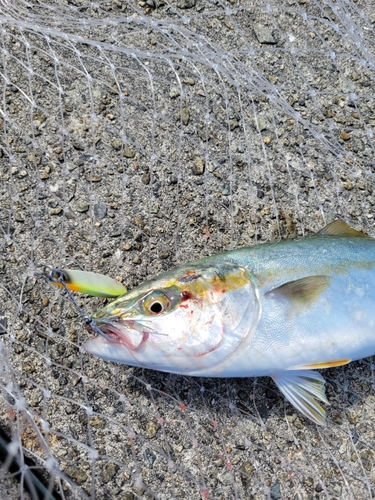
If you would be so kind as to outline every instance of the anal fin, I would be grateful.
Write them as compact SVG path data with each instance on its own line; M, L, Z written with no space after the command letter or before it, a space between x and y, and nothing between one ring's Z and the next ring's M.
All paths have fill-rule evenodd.
M305 416L318 425L326 425L326 413L318 401L328 404L325 394L325 379L317 372L306 370L289 370L281 373L272 377L274 381L283 394L290 403Z

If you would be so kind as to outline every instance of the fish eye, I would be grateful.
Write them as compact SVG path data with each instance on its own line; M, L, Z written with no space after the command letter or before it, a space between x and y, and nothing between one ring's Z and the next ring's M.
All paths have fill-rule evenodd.
M150 311L156 314L162 312L163 308L163 307L161 303L157 301L156 301L149 306Z
M144 298L143 302L143 306L145 314L156 315L161 314L169 309L171 304L169 299L163 292L159 291L155 291Z

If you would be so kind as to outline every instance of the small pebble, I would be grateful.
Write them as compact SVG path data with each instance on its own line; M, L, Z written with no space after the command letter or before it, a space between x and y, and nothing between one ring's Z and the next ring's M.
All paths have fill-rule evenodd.
M157 457L149 448L146 448L145 452L144 452L146 460L147 460L149 467L151 470L153 467L153 465Z
M121 228L116 228L110 233L110 237L117 237L121 236L122 232Z
M140 264L141 264L142 261L139 255L137 255L133 258L133 262L132 260L133 264L139 265Z
M359 150L360 151L364 150L365 147L363 141L359 138L355 138L352 140L352 144L353 150L356 154Z
M345 141L347 141L351 139L351 138L350 134L343 130L340 134L340 138Z
M71 478L80 486L84 483L85 483L88 478L87 472L77 466L68 466L64 471L67 476Z
M231 472L227 471L217 476L218 481L224 485L229 485L233 483L233 477Z
M65 375L61 375L59 379L59 385L61 386L65 386L67 385L69 381L67 377Z
M278 500L282 498L281 491L280 483L277 479L276 481L271 487L271 500Z
M119 469L119 466L113 462L109 462L105 467L103 473L103 479L104 483L108 483L117 473Z
M134 158L136 154L135 150L130 147L125 147L123 151L123 156L127 158Z
M144 223L141 217L137 216L136 217L135 215L134 220L135 225L141 229L143 229L144 225Z
M241 481L245 489L247 489L251 486L252 482L252 476L254 471L254 467L251 462L244 462L240 467L239 469Z
M78 166L78 165L72 162L68 162L67 161L66 166L69 171L71 171L75 170Z
M94 205L94 215L97 220L101 220L106 216L107 212L107 207L105 203L99 202Z
M34 153L30 153L28 156L28 160L30 163L34 163L38 165L41 163L41 156L39 155L35 155Z
M45 166L41 171L40 169L40 176L41 180L44 180L49 178L49 175L51 171L51 168L49 166Z
M188 125L190 118L190 112L188 108L187 107L183 107L185 108L182 108L181 119L184 126Z
M96 415L94 415L90 420L90 425L94 427L102 429L105 428L106 424L106 420Z
M120 150L122 146L122 141L119 139L114 139L111 143L112 147L116 150Z
M258 24L253 27L255 28L254 29L255 35L259 43L264 44L276 44L277 42L273 34L273 31L268 27Z
M201 175L203 174L205 170L205 166L204 162L202 158L197 158L192 168L193 174L196 175Z
M50 212L49 211L50 215L57 215L61 214L63 210L62 211L62 207L58 206L60 207L53 208Z
M17 222L23 223L24 222L24 218L20 213L16 212L14 215L14 220Z
M146 431L147 437L150 438L150 439L155 437L158 430L160 426L155 422L152 421L147 424Z
M83 202L78 202L76 206L76 208L77 212L82 213L87 212L89 209L89 205L87 203Z
M341 484L337 483L333 483L332 485L331 483L331 487L333 491L337 496L337 498L342 498L341 494L342 492L342 488ZM371 468L370 469L371 471Z
M351 433L353 444L357 444L358 440L359 440L359 436L356 429L355 428L351 430Z
M177 98L180 94L180 89L176 87L171 87L170 92L169 91L170 98Z
M351 411L347 411L346 414L346 416L350 424L354 425L358 423L358 417L355 413Z
M149 172L145 172L141 177L141 181L144 185L148 185L150 182L150 174Z
M263 117L259 116L255 116L253 120L254 126L257 130L262 131L266 130L267 128L267 124L266 120Z
M178 8L183 9L188 9L194 7L196 4L196 0L178 0L176 5L177 5Z

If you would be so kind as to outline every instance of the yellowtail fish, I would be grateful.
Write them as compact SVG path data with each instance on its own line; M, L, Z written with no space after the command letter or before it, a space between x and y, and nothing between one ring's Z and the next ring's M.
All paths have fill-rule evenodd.
M89 339L83 346L87 352L105 359L130 365L186 375L208 377L238 377L271 376L288 401L315 423L325 426L326 414L319 401L327 403L322 374L312 370L338 366L375 354L375 240L353 229L338 219L313 236L254 246L224 253L181 266L141 285L116 299L93 315L96 325L106 337L98 335Z

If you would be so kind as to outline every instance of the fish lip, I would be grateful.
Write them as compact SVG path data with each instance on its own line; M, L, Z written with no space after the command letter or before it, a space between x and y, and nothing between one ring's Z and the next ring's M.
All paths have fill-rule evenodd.
M127 320L128 321L106 322L97 321L96 326L104 335L110 339L107 341L104 337L100 337L99 334L91 336L89 340L101 339L105 342L123 345L130 351L134 351L140 348L145 343L148 338L149 334L147 331L143 331L136 322ZM95 333L94 329L87 325L87 330L91 333Z

